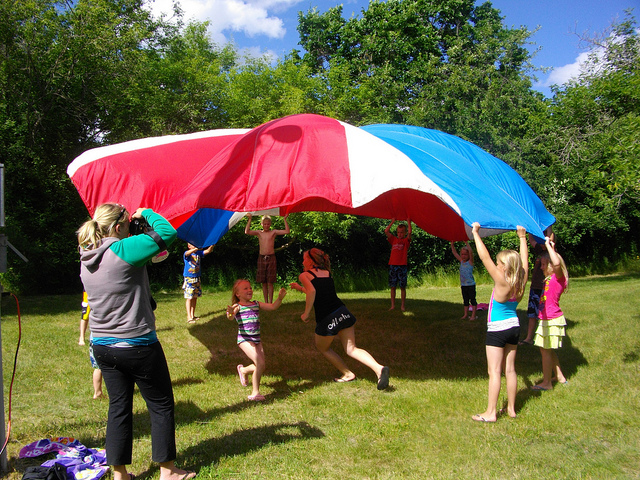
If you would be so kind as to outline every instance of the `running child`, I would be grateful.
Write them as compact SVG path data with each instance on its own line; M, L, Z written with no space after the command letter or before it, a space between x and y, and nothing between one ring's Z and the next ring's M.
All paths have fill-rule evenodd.
M299 276L300 283L292 282L290 287L305 294L306 298L304 311L300 317L305 323L309 321L310 312L314 308L316 321L315 336L315 346L331 364L341 372L341 377L333 378L335 382L342 383L354 381L356 377L355 373L350 370L340 356L331 347L335 337L339 339L346 354L371 369L377 375L377 390L385 390L389 385L389 367L379 364L369 352L356 346L355 333L355 326L356 318L347 308L337 295L334 282L331 273L329 256L317 247L303 253L303 266L304 270Z
M245 367L242 363L237 365L237 372L239 376L240 382L243 387L248 385L247 377L252 373L252 392L247 398L252 401L261 401L266 398L259 392L261 377L265 369L265 358L260 336L259 310L273 311L279 308L286 293L286 289L281 287L277 299L272 303L264 303L252 300L253 292L250 282L244 279L239 279L234 283L231 300L231 305L227 306L226 313L228 319L235 318L238 324L237 344L253 363Z

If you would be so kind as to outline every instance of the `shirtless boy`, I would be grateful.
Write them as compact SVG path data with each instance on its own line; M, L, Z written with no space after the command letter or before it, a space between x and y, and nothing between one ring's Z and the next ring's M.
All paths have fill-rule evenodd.
M258 236L259 242L259 255L257 265L257 270L256 281L262 284L262 287L265 303L273 303L273 296L274 286L277 276L277 268L274 245L276 235L283 235L291 233L287 220L287 216L283 217L285 228L284 230L271 230L271 217L267 215L263 216L261 223L263 228L262 230L251 230L251 224L252 216L249 212L247 223L245 229L245 234Z

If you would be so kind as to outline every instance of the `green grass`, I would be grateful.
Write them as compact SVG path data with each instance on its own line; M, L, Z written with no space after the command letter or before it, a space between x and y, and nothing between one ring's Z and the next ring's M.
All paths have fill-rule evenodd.
M558 355L570 383L548 392L531 392L528 387L541 379L540 353L533 347L519 347L516 363L518 373L517 420L503 416L494 424L477 424L470 416L486 408L487 381L484 339L486 313L475 323L458 320L462 313L461 297L458 285L436 287L425 285L408 289L407 312L389 311L388 291L340 295L357 317L357 343L391 368L391 389L377 392L373 372L347 358L359 380L344 385L331 382L337 373L313 348L313 325L300 322L304 296L290 291L279 311L262 313L262 335L268 364L262 390L268 400L261 404L249 403L236 375L235 364L247 361L235 343L236 325L222 316L229 292L207 292L198 302L199 325L187 326L183 296L178 292L157 294L158 332L169 361L176 401L178 465L198 470L200 479L419 479L640 478L640 358L639 313L640 277L639 273L573 279L561 302L568 321L568 338ZM92 401L91 371L86 347L77 346L80 295L21 298L22 336L12 400L12 428L8 450L12 480L20 479L26 466L49 459L21 460L16 457L22 446L48 436L73 436L89 447L101 447L104 441L107 401ZM146 407L136 393L133 473L144 479L158 477L157 466L150 461L150 435ZM3 367L6 405L18 332L15 300L2 297ZM478 301L488 302L490 284L478 285ZM503 382L501 402L506 401ZM524 326L526 314L519 311Z

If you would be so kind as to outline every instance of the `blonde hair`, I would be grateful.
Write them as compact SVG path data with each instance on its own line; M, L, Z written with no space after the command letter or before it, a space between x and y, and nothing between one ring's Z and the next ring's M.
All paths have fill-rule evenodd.
M505 279L510 287L510 298L521 298L524 293L525 285L525 273L519 253L514 250L502 250L497 254L496 259L499 262L505 265L505 272L504 270Z
M320 269L326 270L330 272L330 261L329 257L325 252L318 248L313 248L305 252L313 262L316 267Z
M128 220L127 212L125 207L119 204L111 203L105 203L96 208L93 218L85 222L76 232L79 244L81 247L90 249L95 248L101 243L102 239L111 235L116 225L121 224Z
M236 293L236 289L238 285L244 282L246 282L250 284L249 280L245 279L237 279L234 283L232 288L231 303L233 305L239 302L239 298Z
M566 281L566 285L565 289L568 289L569 277L567 268L564 260L561 255L556 252L556 254L560 262L560 266L563 273L563 275ZM551 266L550 257L549 253L545 251L545 252L540 255L541 260L543 257L549 261L548 266ZM543 272L547 277L547 272Z

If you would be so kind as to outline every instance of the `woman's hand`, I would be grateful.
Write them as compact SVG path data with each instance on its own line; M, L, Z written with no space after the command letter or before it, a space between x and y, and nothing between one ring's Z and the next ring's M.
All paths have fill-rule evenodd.
M308 323L309 319L309 313L304 312L301 316L302 321L306 323Z
M146 207L141 207L136 210L136 212L130 217L133 218L142 218L142 211L149 209Z

